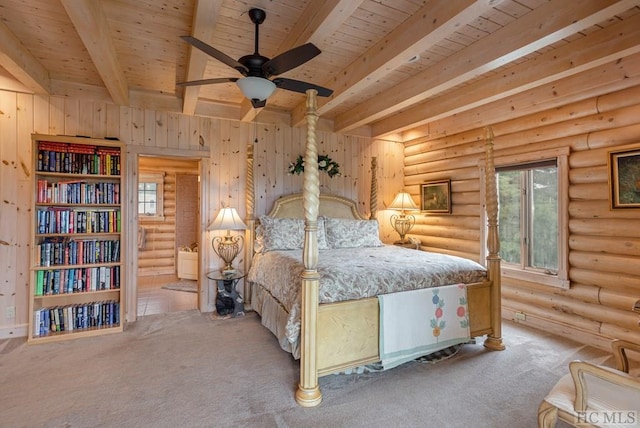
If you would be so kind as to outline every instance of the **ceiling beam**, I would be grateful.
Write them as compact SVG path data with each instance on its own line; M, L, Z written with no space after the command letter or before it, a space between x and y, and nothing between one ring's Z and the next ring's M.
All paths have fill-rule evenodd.
M222 4L222 0L196 0L196 4L194 10L191 35L196 38L209 44L213 37L214 31L217 24L220 9ZM200 80L204 78L204 73L210 56L188 44L188 56L186 72L186 81ZM201 86L189 86L184 88L183 103L183 113L190 115L194 114L198 100Z
M129 107L143 108L148 110L168 112L181 114L181 100L173 95L131 89L130 94L130 102ZM113 102L105 87L56 80L52 80L51 96L62 96L71 98L88 99L109 104ZM234 104L202 100L198 104L194 115L231 121L235 122L240 114L238 105ZM290 115L286 112L278 110L261 111L259 122L287 125L290 123ZM351 130L350 135L360 135L364 132L360 129ZM333 121L326 128L333 129Z
M128 107L142 108L149 110L176 113L182 113L182 100L171 94L165 94L132 89L130 92L130 103ZM63 96L72 98L89 99L109 104L113 102L107 90L102 86L97 86L56 80L52 80L52 96ZM239 110L238 106L227 103L220 103L208 101L199 101L195 115L204 116L221 119L236 121L239 114ZM280 114L279 123L288 123L289 119L288 113L285 120L282 114Z
M11 74L7 70L0 66L0 90L4 90L19 93L27 93L31 94L35 92L27 87L19 81Z
M53 96L63 96L71 98L86 99L107 103L113 103L112 98L105 87L101 85L99 86L63 80L52 79L50 95Z
M471 45L418 74L383 92L366 103L360 105L336 118L336 132L342 131L381 119L416 104L509 63L551 45L580 31L602 22L635 6L636 0L613 1L609 0L584 0L569 2L562 0L551 0L528 14Z
M106 87L114 102L118 105L129 105L129 89L124 73L120 65L114 43L110 33L108 22L99 0L76 1L72 0L60 0L79 35Z
M242 122L252 122L256 117L265 107L258 108L254 108L250 101L245 97L240 105L240 115L239 120Z
M236 122L237 118L240 114L238 105L236 104L209 102L211 101L199 101L196 111L196 115ZM258 123L266 123L282 125L287 125L290 121L290 115L286 112L278 110L274 110L260 109L260 113L259 120L254 121Z
M323 115L356 93L366 88L385 76L389 71L407 63L410 58L428 49L462 26L466 25L481 15L489 12L500 2L488 0L477 1L469 0L435 0L429 2L389 34L374 45L332 79L323 85L334 90L332 97L318 98L318 114ZM292 122L295 126L303 122L306 109L305 103L299 103L292 112Z
M576 111L575 103L634 87L633 93L640 93L640 53L638 53L606 64L566 78L559 82L552 82L508 98L499 100L453 116L449 116L409 130L402 134L401 141L406 142L417 139L430 140L445 137L451 129L455 129L456 133L479 129L499 123L501 128L512 126L522 128L523 123L519 118L554 109L557 112L563 111L572 118L578 120L581 116L594 114L594 110L582 108ZM537 126L542 123L532 120L526 128ZM543 122L548 125L554 121L548 119ZM558 115L562 121L568 116ZM596 103L591 102L596 110Z
M640 25L640 15L635 15L558 48L549 50L535 58L510 68L504 73L498 73L437 97L432 98L403 111L401 115L397 115L385 118L372 125L374 137L407 130L450 115L456 114L553 82L628 56L640 52L640 46L637 42L637 29Z
M307 43L312 43L319 44L325 39L329 37L357 10L364 0L326 0L324 1L311 1L305 9L285 39L278 48L277 52L284 52L300 45Z
M4 23L0 21L0 65L5 69L24 86L35 93L40 94L48 94L50 90L50 79L49 74L45 67L24 47L20 41L10 30Z

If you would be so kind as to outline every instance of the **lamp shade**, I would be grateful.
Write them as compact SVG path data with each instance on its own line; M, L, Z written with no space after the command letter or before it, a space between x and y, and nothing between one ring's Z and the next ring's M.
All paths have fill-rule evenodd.
M237 80L236 84L247 98L251 100L255 99L260 101L265 100L275 91L276 85L271 81L267 79L253 76L249 76Z
M396 196L392 202L388 207L388 209L398 210L403 211L412 211L419 210L419 207L415 203L412 198L408 193L404 192L399 192Z
M208 226L208 230L243 230L247 228L246 224L242 220L235 209L230 207L225 207L220 210L218 214L212 223Z

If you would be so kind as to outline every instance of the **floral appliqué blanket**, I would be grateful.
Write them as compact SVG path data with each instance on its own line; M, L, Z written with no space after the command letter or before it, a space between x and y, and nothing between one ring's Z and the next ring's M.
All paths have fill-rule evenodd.
M378 296L380 307L380 359L384 369L390 369L403 363L457 344L469 342L470 338L466 287L463 283L435 288L422 289Z

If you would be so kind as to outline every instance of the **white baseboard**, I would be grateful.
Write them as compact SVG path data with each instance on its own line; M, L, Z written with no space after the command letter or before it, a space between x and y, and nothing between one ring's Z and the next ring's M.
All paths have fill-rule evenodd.
M28 334L28 324L23 324L19 325L9 326L4 327L0 327L0 339L7 339L21 337L26 337Z

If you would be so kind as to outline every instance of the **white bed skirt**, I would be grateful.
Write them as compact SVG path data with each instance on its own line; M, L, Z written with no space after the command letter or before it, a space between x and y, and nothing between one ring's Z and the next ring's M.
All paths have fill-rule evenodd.
M251 306L261 317L261 323L275 335L282 349L292 354L295 359L300 359L300 346L299 341L292 343L287 339L286 330L289 314L278 301L274 299L268 291L258 284L251 283Z

